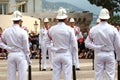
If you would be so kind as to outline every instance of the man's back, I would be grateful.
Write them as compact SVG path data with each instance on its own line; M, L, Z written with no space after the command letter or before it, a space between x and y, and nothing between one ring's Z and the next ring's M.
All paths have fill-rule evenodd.
M77 44L75 36L74 31L71 27L67 26L64 22L59 22L58 24L54 26L49 29L48 36L51 37L51 38L53 42L53 48L52 48L54 53L53 56L54 56L53 59L53 79L51 80L58 80L60 79L59 75L60 77L59 71L60 73L63 69L63 71L65 75L65 76L64 80L71 80L72 68L72 61L74 58L74 54L76 53L77 49Z
M114 48L114 44L113 46L115 36L118 31L117 32L117 28L116 30L112 25L110 25L106 22L102 22L97 25L92 28L94 29L91 29L89 34L92 39L94 40L94 44L99 45L103 45L110 46L113 50Z
M60 80L60 74L63 70L64 76L64 80L71 80L72 76L72 59L74 59L74 52L75 54L77 50L77 46L76 46L77 44L74 32L74 30L65 24L67 19L67 17L66 13L67 13L65 9L61 7L61 9L60 7L57 13L56 19L58 19L58 24L52 27L48 30L48 42L52 40L53 41L53 45L52 49L54 54L52 55L54 56L53 59L53 76L52 80Z
M63 23L58 23L58 24L52 27L49 31L50 34L54 43L54 47L56 47L58 49L69 49L70 47L71 42L72 38L71 40L72 34L74 34L74 31L68 26Z
M12 26L7 29L3 32L2 38L5 43L10 47L13 47L19 50L23 50L24 48L23 47L24 43L23 45L24 42L23 41L28 38L27 32L25 30L21 29L19 25L16 24Z
M94 62L95 60L94 64L95 78L95 80L104 80L104 71L106 75L106 80L114 80L115 74L115 52L117 55L117 60L118 59L120 59L120 57L118 57L119 56L120 56L119 54L120 50L120 37L118 32L117 29L116 29L107 22L110 17L109 12L106 8L103 8L100 12L99 17L101 22L91 29L90 30L89 34L85 41L85 43L86 47L90 48L94 50L95 57Z
M31 64L30 57L29 58L30 53L28 39L28 35L26 31L20 27L20 24L22 20L22 13L18 11L14 11L16 12L13 12L12 18L11 20L13 21L13 25L5 30L2 35L1 38L1 44L5 44L2 46L7 45L3 48L6 48L6 46L10 49L5 49L8 50L9 54L8 55L8 62L7 60L8 66L8 80L16 80L16 71L18 71L18 76L19 76L18 80L27 80L27 73L28 63L29 65Z

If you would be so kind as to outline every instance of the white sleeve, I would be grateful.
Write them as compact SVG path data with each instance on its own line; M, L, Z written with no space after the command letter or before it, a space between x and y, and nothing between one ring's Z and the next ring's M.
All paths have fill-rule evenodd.
M29 45L29 41L28 38L29 40L27 32L24 32L24 34L22 40L24 45L23 48L24 52L26 55L30 55Z
M77 40L81 38L83 38L83 36L81 32L80 32L75 36L77 36Z
M118 32L115 33L114 42L114 47L116 55L117 60L120 61L120 36Z
M94 50L95 49L95 45L93 43L90 39L88 35L85 41L85 47L89 48Z
M7 49L5 50L10 50L10 46L9 48L4 42L3 43L0 37L0 48Z
M75 64L74 58L76 57L75 54L78 53L78 48L76 39L74 31L71 30L70 35L71 37L70 38L71 48L71 52L72 56L73 64Z
M43 28L41 28L39 35L39 45L41 45L43 36L42 34Z
M41 41L42 35L41 37L41 33L40 31L39 38L39 45L41 45Z
M52 39L51 35L50 34L50 30L48 30L47 35L46 41L47 47L50 47Z
M0 48L6 49L8 51L12 51L13 48L9 47L6 43L5 36L4 37L5 32L3 32L2 36L1 34L0 43Z
M93 40L90 34L89 33L85 41L85 47L95 50L98 50L103 49L101 48L105 46L103 45L98 45L94 44Z
M9 47L8 47L6 43L5 36L4 36L6 32L7 31L4 31L1 36L0 39L0 48L2 48L8 50L11 48Z

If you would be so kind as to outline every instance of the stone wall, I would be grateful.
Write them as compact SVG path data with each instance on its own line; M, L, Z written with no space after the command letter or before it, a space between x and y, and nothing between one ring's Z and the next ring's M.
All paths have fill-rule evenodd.
M69 20L70 18L74 18L76 22L76 26L80 27L82 32L84 32L88 29L91 22L93 18L93 14L89 12L84 12L86 13L82 12L78 12L80 13L70 13L66 14L68 15L67 22L67 24L69 24ZM57 23L56 16L56 12L45 12L43 13L37 13L29 14L31 13L26 13L23 15L28 15L39 19L41 24L41 28L43 25L43 21L46 16L49 20L50 22L50 24L51 26L56 24Z

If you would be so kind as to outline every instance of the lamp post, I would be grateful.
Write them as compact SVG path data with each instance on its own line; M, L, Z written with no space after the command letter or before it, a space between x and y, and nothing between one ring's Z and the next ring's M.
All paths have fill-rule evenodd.
M34 24L35 33L37 33L37 30L38 24L36 20Z

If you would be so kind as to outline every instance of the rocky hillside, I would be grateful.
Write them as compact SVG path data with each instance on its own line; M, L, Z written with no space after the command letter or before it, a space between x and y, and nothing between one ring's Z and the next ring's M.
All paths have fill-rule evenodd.
M42 5L43 11L47 11L45 10L49 11L47 10L51 11L55 11L59 9L59 7L63 7L67 9L68 12L79 12L77 11L81 12L79 11L84 11L84 10L77 7L73 5L67 3L61 2L49 2L45 0L43 0Z

